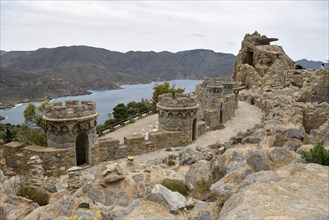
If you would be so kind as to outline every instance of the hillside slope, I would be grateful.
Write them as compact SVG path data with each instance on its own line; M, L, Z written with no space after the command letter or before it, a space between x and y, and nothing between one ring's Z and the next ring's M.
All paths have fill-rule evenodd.
M153 81L158 81L180 79L201 79L208 76L216 76L231 75L236 57L232 54L217 53L213 51L200 49L173 53L165 51L157 53L155 52L136 52L132 51L124 53L106 50L106 49L83 46L69 46L71 47L46 48L42 48L35 51L13 51L7 52L1 55L1 100L2 106L22 101L33 100L43 98L52 98L67 95L85 94L87 90L108 89L116 89L122 84L145 83Z

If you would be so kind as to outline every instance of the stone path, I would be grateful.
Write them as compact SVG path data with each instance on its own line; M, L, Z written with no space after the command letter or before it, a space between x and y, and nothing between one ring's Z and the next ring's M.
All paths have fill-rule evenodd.
M135 133L142 133L142 129L144 129L146 133L150 128L154 128L158 119L158 115L157 114L153 114L137 121L131 124L129 124L114 131L105 135L104 137L111 138L118 140L120 140L121 145L122 144L125 136L131 135Z

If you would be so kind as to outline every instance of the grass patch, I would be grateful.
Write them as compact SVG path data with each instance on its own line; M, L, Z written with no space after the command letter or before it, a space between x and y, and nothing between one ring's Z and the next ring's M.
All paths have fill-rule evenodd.
M48 204L49 204L49 196L47 192L43 188L34 186L24 185L26 186L22 186L18 192L17 195L23 197L30 199L35 202L39 204L40 206L44 206Z
M186 196L189 194L190 190L188 186L186 185L184 181L176 179L165 179L160 183L164 186L172 191L177 192L178 192L183 195Z
M317 143L313 146L315 147L309 151L302 151L301 154L304 159L306 162L307 163L315 163L327 166L329 166L329 150L325 149L322 143Z

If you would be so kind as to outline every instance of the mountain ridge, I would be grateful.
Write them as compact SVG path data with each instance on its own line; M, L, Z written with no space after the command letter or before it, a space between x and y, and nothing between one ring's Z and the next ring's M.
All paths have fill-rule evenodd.
M235 58L233 54L215 52L211 50L204 49L200 49L181 51L173 53L168 51L154 52L134 51L122 52L112 51L102 48L97 48L86 46L63 46L54 48L40 48L34 51L9 51L1 55L1 107L8 105L12 105L18 102L53 98L63 96L85 94L90 90L116 89L123 84L146 83L153 81L160 81L180 79L203 79L204 77L229 75L233 73Z

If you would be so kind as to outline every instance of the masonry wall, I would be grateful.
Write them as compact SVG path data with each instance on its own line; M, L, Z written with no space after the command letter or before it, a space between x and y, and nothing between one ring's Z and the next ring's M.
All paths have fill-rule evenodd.
M75 152L69 149L65 149L47 148L35 145L27 146L21 143L17 142L12 142L1 146L4 158L6 159L6 164L8 168L13 170L19 174L26 174L30 168L27 164L29 158L35 155L38 155L42 161L42 165L45 171L45 175L50 176L58 176L66 174L67 169L75 165Z

